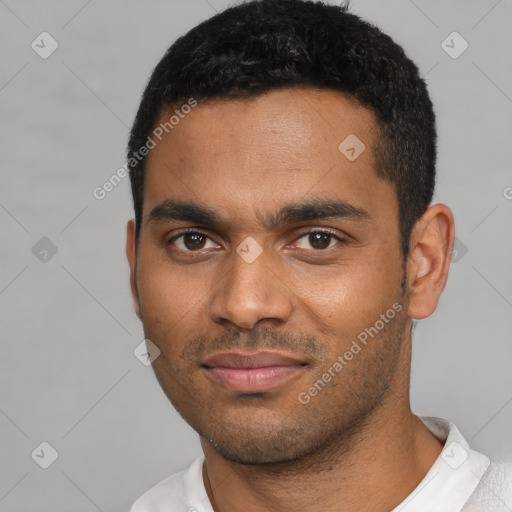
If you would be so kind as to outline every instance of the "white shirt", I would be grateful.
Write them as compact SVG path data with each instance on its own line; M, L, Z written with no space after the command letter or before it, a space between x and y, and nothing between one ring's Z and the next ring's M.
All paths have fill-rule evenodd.
M510 469L500 464L492 464L487 456L472 450L457 428L453 423L439 418L419 416L428 429L445 445L442 452L417 488L400 504L390 512L505 512L512 509L512 488L510 480ZM204 457L199 457L185 470L168 477L157 484L135 501L130 512L214 512L203 484L202 471Z

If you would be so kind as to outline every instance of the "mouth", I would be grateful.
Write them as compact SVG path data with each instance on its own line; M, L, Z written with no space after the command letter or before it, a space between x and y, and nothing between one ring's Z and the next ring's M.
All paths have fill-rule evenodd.
M229 352L217 354L206 359L202 365L208 377L227 390L245 393L256 393L270 390L282 385L302 372L307 365L307 363L281 353L264 351L255 353Z

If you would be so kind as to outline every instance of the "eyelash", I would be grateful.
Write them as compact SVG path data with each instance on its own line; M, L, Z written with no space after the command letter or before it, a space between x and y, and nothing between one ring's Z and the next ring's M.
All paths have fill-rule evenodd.
M295 242L307 235L318 233L321 233L332 237L337 240L339 244L343 244L347 243L347 239L341 237L337 234L325 228L323 229L315 229L301 233L295 240ZM170 246L174 241L187 234L196 234L204 236L211 240L211 237L206 233L195 228L186 228L175 235L166 242L166 245ZM338 244L335 244L334 246L323 249L312 249L308 250L302 249L304 251L311 253L318 253L327 254L334 250ZM193 251L173 248L173 250L193 254L195 253L200 254L205 254L201 250Z

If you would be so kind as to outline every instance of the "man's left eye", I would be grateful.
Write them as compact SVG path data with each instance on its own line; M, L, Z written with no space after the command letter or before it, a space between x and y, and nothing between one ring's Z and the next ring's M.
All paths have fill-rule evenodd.
M304 239L305 243L311 247L299 247L300 249L313 250L323 250L328 249L337 244L335 243L345 241L332 233L323 231L311 231L300 236L297 240ZM294 246L295 245L299 242L295 242Z

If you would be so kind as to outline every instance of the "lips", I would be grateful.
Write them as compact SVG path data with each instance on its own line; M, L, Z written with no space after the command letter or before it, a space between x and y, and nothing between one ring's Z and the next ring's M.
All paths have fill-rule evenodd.
M202 365L208 377L228 390L246 393L253 393L271 390L283 384L303 371L306 363L295 358L281 353L271 352L244 353L240 352L227 352L214 355L207 358Z

